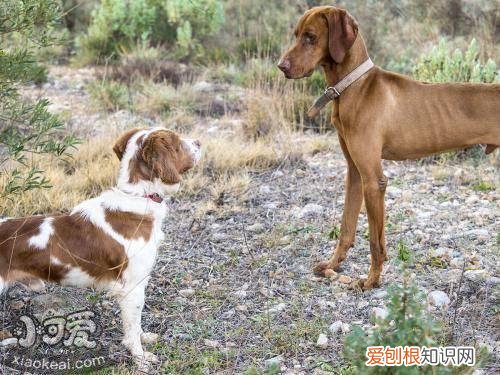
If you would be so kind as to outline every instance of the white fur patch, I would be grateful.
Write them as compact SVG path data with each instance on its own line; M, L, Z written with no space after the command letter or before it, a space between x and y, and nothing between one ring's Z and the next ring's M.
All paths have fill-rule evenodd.
M52 223L54 219L51 217L47 217L49 218L45 218L40 226L40 230L39 234L31 237L28 242L30 246L35 247L41 250L45 249L48 243L51 236L54 232L54 229Z
M2 223L7 221L11 218L6 217L8 218L0 218L0 223Z
M96 280L87 273L78 267L72 267L69 271L61 281L61 284L82 287L87 287L95 285Z

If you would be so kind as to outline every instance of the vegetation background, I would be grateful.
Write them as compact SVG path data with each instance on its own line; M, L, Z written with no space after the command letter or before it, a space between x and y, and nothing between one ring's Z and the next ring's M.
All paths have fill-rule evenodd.
M302 168L304 161L319 155L329 159L341 156L327 110L314 122L305 118L306 109L324 88L322 72L318 70L309 78L294 82L285 80L275 66L280 55L292 41L295 23L306 9L316 5L333 4L347 8L358 21L371 57L376 65L427 81L499 82L499 3L493 0L360 0L329 2L316 1L214 0L3 0L0 10L0 216L17 216L69 210L77 203L113 185L118 164L109 148L117 134L129 127L161 125L201 138L205 151L202 165L185 179L182 191L175 199L187 199L195 203L197 220L228 215L249 200L250 188L260 185L267 174L282 170L291 175ZM269 338L263 322L258 321L271 346L265 353L250 354L241 362L223 357L214 347L207 352L188 348L174 353L159 347L167 362L162 371L177 373L227 371L238 363L237 370L252 373L280 371L280 361L263 364L266 358L299 351L302 337L317 335L322 325L314 323L293 330L299 337L286 344L283 331ZM479 146L466 151L445 154L417 162L427 174L441 181L457 178L449 170L484 171L480 176L459 178L475 194L495 194L498 190L498 151L487 158ZM359 360L348 357L339 368L331 359L318 361L314 368L322 371L359 372ZM270 248L283 245L276 236L291 236L287 229L272 227L258 240ZM408 262L407 245L398 238L397 250L401 262ZM497 226L497 233L487 251L497 251L500 239ZM339 226L334 222L327 231L330 240L335 238ZM430 256L431 267L444 264ZM434 343L447 335L437 337L431 329ZM359 336L348 341L359 346ZM304 224L296 234L310 227Z

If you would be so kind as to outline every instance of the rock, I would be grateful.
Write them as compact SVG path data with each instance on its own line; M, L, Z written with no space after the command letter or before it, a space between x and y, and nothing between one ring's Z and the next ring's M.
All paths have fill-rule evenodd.
M371 310L370 315L370 319L374 322L377 320L381 320L386 318L388 314L388 311L384 308L379 307L375 307Z
M312 203L309 203L301 209L296 209L294 213L293 214L295 217L300 219L310 217L318 216L322 214L324 210L324 207L320 205Z
M272 192L270 186L268 185L261 185L259 188L259 193L265 195L270 194Z
M214 340L204 339L204 345L208 347L215 348L219 347L220 345L220 343L216 340Z
M463 234L466 236L471 236L476 238L481 241L488 241L491 236L487 229L474 229L472 230L467 231Z
M338 279L339 282L344 284L348 284L352 283L352 278L346 275L341 275Z
M265 231L263 230L265 229L263 224L259 223L254 223L254 224L247 227L246 228L247 230L251 232L258 233Z
M284 361L284 360L283 356L279 355L266 360L265 361L265 366L266 368L275 367L280 367L282 362Z
M442 291L436 290L434 290L428 294L428 301L430 305L435 307L438 308L443 308L447 307L450 303L450 299L446 293Z
M489 276L490 276L486 270L482 269L479 269L475 270L468 270L464 272L464 277L469 280L475 282L479 282L487 280Z
M282 170L278 170L274 172L273 172L272 176L275 177L280 177L284 176L284 172L280 171Z
M234 293L234 294L237 298L241 298L242 299L247 297L247 292L244 290L240 290L235 292Z
M316 345L317 346L320 348L325 349L328 347L328 338L324 333L320 334L317 340Z
M241 312L246 312L248 309L249 308L245 305L241 304L237 305L236 304L235 310Z
M198 81L200 82L196 82L192 87L193 91L204 92L214 91L214 85L208 82L204 81Z
M343 323L341 329L343 334L346 334L350 332L350 325L347 323Z
M179 290L179 295L180 295L185 298L189 298L193 296L195 294L195 290L190 288L186 289Z
M388 293L388 292L384 290L380 290L375 292L372 297L375 299L382 299L386 297Z
M217 233L212 233L211 237L213 241L219 242L224 240L229 237L228 236L227 234L220 232L215 232Z
M279 303L279 304L273 307L268 310L269 313L276 313L282 311L286 308L286 304L284 303Z
M331 269L326 269L324 272L325 277L331 278L329 279L331 280L335 280L339 277L338 273Z
M329 326L329 329L332 334L336 334L340 332L342 329L342 321L338 320L339 321L336 321Z
M438 247L438 248L433 251L433 252L436 257L440 257L446 259L451 259L451 256L453 252L453 250L449 248L443 247Z

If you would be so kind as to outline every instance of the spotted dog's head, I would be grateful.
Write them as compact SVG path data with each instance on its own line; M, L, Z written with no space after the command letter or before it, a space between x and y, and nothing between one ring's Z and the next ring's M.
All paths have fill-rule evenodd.
M121 161L121 166L118 185L126 191L137 192L144 194L153 192L161 194L171 193L177 190L183 174L197 164L201 156L201 146L199 141L191 139L182 138L173 131L161 128L152 129L132 129L120 136L113 148L114 152Z

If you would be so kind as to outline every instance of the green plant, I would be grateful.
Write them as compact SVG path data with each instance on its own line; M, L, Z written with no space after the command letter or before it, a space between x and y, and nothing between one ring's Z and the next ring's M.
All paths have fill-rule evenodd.
M23 100L18 91L18 85L33 82L43 82L46 76L46 70L37 64L32 45L45 46L53 44L52 30L57 24L60 18L59 2L50 0L7 0L0 2L0 187L0 197L4 198L15 194L19 194L32 189L50 187L50 183L35 159L35 155L54 155L60 157L66 155L69 149L78 143L77 139L70 135L64 136L60 133L64 125L60 119L47 111L49 102L45 99L40 99L34 103ZM10 46L13 37L16 41L15 46Z
M126 108L129 104L129 91L126 85L116 81L102 80L100 81L94 81L89 84L87 88L91 97L97 106L104 110L113 111Z
M129 50L138 43L147 43L154 46L161 45L172 47L173 55L179 58L192 57L203 53L202 40L216 31L223 20L222 6L219 0L193 0L189 1L171 0L167 1L153 0L104 0L92 13L92 21L86 35L77 40L83 62L90 62L101 63L109 60L116 60L121 52Z
M425 308L425 302L423 294L414 283L409 281L409 278L406 274L402 285L393 285L389 290L387 298L387 316L383 319L378 319L375 327L363 330L359 327L354 327L353 332L345 339L344 356L350 362L354 374L394 374L395 367L368 366L364 365L367 359L365 354L368 346L388 346L392 347L403 346L436 346L438 342L439 325L434 321ZM397 374L450 374L452 370L442 366L436 367L427 366L423 367L411 366L406 367L402 366L397 368Z
M411 257L411 253L409 248L405 241L401 240L397 242L398 259L404 262L408 262L409 261Z
M414 75L416 79L431 82L480 82L489 83L494 82L498 79L496 69L496 64L492 59L488 59L486 63L482 63L479 58L479 52L477 42L473 39L464 53L458 49L452 52L445 38L441 39L438 45L432 49L431 53L422 56L414 68Z

